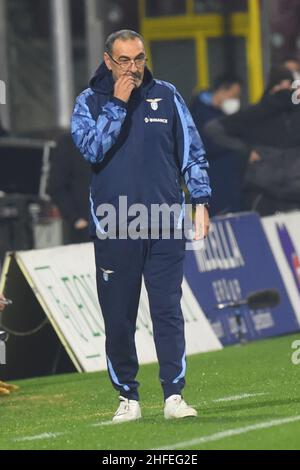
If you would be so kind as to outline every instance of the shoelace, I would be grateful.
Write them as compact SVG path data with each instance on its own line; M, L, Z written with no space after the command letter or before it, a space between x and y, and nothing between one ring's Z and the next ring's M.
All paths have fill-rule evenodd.
M122 400L120 403L119 407L115 414L115 416L118 416L127 413L129 410L129 401L127 400Z
M182 397L175 397L173 398L174 402L175 402L179 403L183 401Z

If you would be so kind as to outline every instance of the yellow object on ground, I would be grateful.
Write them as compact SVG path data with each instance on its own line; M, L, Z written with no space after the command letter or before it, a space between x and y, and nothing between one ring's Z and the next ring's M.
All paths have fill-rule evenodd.
M18 390L19 388L18 386L5 383L0 381L0 396L3 395L9 395L11 391L12 392Z

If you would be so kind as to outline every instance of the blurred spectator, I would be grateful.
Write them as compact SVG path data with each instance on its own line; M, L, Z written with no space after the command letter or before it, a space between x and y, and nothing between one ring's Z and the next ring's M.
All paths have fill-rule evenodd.
M1 275L2 263L6 250L6 244L4 238L3 233L1 233L0 240L0 273ZM7 132L4 128L1 121L1 117L0 120L0 139L1 137L5 137L7 136ZM0 215L0 233L1 231L2 232L1 213ZM0 199L2 195L3 197L3 192L1 195L1 187L0 189Z
M300 106L293 104L292 97L293 92L292 85L294 78L292 72L286 68L281 66L273 69L270 75L270 79L265 94L259 103L239 112L233 116L229 116L222 119L213 121L206 126L205 131L209 137L214 139L218 144L238 152L249 160L245 181L245 209L257 210L261 215L269 215L279 211L285 211L300 208L300 160L299 156L300 150Z
M203 129L208 122L234 113L240 109L241 82L237 77L224 76L217 79L212 90L202 91L193 97L190 108L190 110L197 128L203 140L210 166L208 171L213 189L213 193L210 205L210 211L211 215L223 214L230 212L237 212L241 210L241 187L242 175L245 169L245 164L238 154L221 146L216 144L212 139L203 134Z
M300 62L298 59L290 57L291 58L287 58L282 62L281 66L285 67L293 74L294 80L300 80Z
M7 132L4 128L1 121L1 116L0 119L0 138L3 137L7 136L8 133Z
M89 189L91 172L89 167L84 160L76 148L69 133L61 135L57 142L57 146L52 155L50 173L48 192L54 202L58 208L65 222L65 243L83 243L89 241L88 229L89 209Z
M18 390L19 387L17 386L8 384L4 382L0 381L0 396L2 395L6 395L10 394L11 391L15 391ZM0 295L0 312L4 311L5 305L3 302L5 299L5 298L1 293ZM3 333L5 332L0 332L0 334ZM1 339L1 334L0 336L0 341Z

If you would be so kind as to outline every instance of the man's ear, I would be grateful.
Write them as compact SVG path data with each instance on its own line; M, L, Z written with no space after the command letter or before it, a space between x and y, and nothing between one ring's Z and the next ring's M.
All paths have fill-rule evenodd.
M104 61L106 65L109 70L113 70L112 69L109 56L105 51L104 56Z

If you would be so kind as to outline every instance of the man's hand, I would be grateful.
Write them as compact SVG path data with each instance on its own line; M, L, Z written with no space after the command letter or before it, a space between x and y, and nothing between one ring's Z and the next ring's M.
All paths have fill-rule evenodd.
M135 78L130 74L127 73L123 75L115 82L114 91L114 97L119 99L126 103L128 102L132 92L135 87Z
M78 219L74 224L74 228L77 230L82 230L88 227L88 222L84 219Z
M196 205L196 209L194 219L195 235L194 240L200 240L208 236L209 229L210 225L210 220L208 210L206 206L199 204L200 205Z
M252 164L257 162L261 160L261 158L259 154L254 150L253 150L250 155L249 160L249 164Z

